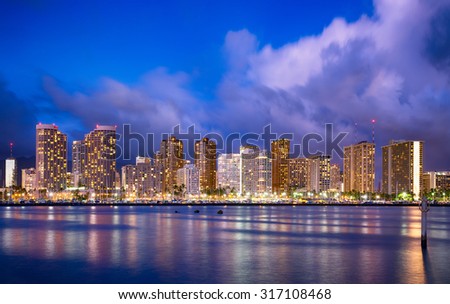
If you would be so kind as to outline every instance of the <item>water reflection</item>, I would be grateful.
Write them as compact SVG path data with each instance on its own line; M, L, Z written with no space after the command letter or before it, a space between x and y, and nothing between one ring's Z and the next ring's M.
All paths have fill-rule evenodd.
M68 282L83 282L83 276L91 277L93 282L108 282L125 283L129 282L196 283L450 283L450 275L445 271L450 265L447 255L450 248L449 233L450 208L434 208L429 214L429 249L423 252L420 247L420 213L417 208L397 207L289 207L227 207L223 215L217 215L218 207L199 207L200 214L193 214L195 208L157 206L153 207L98 207L94 209L77 207L69 208L0 208L0 257L14 257L12 261L28 262L35 269L55 278L64 274L61 280ZM68 260L83 264L85 268L67 269ZM21 265L10 264L5 265L0 262L0 266L13 270ZM53 262L50 269L38 269L49 265L45 261ZM59 267L54 261L62 261Z

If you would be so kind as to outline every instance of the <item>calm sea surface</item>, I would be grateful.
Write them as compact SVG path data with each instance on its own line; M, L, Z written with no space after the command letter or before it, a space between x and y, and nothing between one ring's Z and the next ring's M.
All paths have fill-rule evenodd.
M122 206L117 208L107 207L20 207L0 208L0 283L7 283L450 283L450 208L434 207L429 211L428 250L422 251L420 244L420 211L415 207L387 207L281 206L202 206L198 207L178 206L151 206L137 207ZM221 216L216 212L221 209L225 212ZM197 208L201 213L194 213Z

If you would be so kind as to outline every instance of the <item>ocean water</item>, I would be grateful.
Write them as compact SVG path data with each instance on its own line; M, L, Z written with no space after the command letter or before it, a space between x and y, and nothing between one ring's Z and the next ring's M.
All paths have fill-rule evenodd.
M450 208L433 206L428 214L428 248L423 250L420 244L420 212L417 207L351 206L193 206L177 206L63 207L4 207L0 208L0 283L450 283ZM217 214L217 210L223 210L223 214Z

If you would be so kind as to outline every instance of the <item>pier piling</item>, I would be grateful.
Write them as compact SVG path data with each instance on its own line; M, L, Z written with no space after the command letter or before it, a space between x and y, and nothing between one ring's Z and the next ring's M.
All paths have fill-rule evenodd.
M426 248L427 246L427 214L430 208L428 202L426 198L423 198L421 204L420 202L419 208L421 211L421 246L422 248Z

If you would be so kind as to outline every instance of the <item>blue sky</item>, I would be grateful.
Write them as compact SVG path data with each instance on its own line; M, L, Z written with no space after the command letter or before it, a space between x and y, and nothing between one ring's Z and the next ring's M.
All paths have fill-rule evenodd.
M9 141L16 142L16 154L31 157L34 153L34 123L41 122L56 123L72 140L80 138L97 124L130 124L135 132L167 133L178 123L184 128L192 124L203 133L260 132L269 123L277 133L293 132L297 142L308 132L323 133L324 123L333 123L336 131L349 133L345 144L371 139L371 119L375 117L377 151L391 139L419 139L425 141L425 169L445 170L450 168L448 137L450 132L445 126L450 115L450 87L449 82L450 60L450 2L446 0L302 1L80 1L24 0L0 2L0 102L3 108L0 118L4 122L0 136L0 158L7 155Z
M50 75L62 82L67 89L86 88L96 83L100 77L107 76L126 83L133 83L150 70L163 66L172 71L184 71L195 75L194 86L198 93L213 99L215 87L227 67L221 51L227 31L247 29L258 37L261 44L270 44L276 47L298 40L301 36L318 34L338 15L351 21L356 20L362 14L372 14L372 3L368 1L289 1L45 1L4 1L1 5L0 33L3 46L0 51L1 74L8 82L8 87L21 97L26 97L40 90L42 75Z

